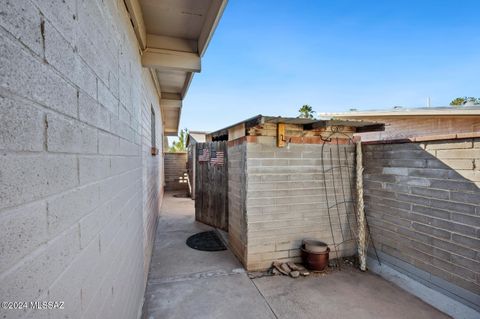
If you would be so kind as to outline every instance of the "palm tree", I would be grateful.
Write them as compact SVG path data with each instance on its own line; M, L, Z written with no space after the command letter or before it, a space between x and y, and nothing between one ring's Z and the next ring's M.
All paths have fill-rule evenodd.
M186 129L182 129L179 134L178 139L178 141L176 141L172 142L172 146L169 149L170 152L185 152L186 150L186 142L188 134L188 130Z
M299 114L300 112L299 118L314 119L314 113L316 113L312 108L310 105L304 104L299 110Z

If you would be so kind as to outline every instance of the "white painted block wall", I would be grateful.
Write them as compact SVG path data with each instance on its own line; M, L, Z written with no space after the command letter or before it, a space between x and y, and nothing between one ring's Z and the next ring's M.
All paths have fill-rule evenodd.
M163 131L158 96L148 71L141 66L137 42L123 0L0 0L0 301L65 301L65 310L37 311L8 311L0 309L0 318L136 318L140 312L163 186L162 173L162 156L150 156L150 107L155 110L157 133ZM157 146L162 154L162 136L157 136Z

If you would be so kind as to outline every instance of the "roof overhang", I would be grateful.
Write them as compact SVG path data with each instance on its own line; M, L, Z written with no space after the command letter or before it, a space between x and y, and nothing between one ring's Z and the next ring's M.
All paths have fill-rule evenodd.
M221 138L223 138L228 135L230 130L240 127L244 131L248 130L248 129L264 123L272 123L276 124L280 123L287 124L294 124L303 126L303 130L310 130L332 126L345 126L354 127L356 132L363 132L384 131L385 127L384 123L360 120L341 120L330 118L311 119L295 117L297 118L290 117L270 116L257 115L243 121L213 132L207 134L207 139L215 140Z
M227 0L124 0L131 19L142 55L141 57L142 65L150 69L152 77L159 93L164 125L165 135L177 135L183 100L191 83L194 73L201 71L201 59L204 54L227 3Z
M208 133L209 132L193 131L189 131L187 137L186 145L188 146L188 145L196 143L204 143L206 140L206 136Z
M340 119L351 119L372 118L379 117L377 118L398 117L409 117L454 116L480 116L480 106L475 106L471 107L443 107L421 108L402 108L390 110L355 111L340 113L324 113L319 115Z

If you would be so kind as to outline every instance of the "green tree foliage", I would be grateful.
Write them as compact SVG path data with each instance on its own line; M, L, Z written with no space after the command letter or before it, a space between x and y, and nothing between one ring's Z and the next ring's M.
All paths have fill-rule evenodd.
M298 117L301 118L314 119L314 114L315 112L311 106L306 104L307 105L304 105L298 110L300 114Z
M480 105L480 98L470 97L458 97L456 98L450 102L450 105L455 106L459 106L463 105L468 102L473 102L474 105Z
M178 141L176 141L172 142L172 144L169 149L170 152L185 152L187 148L186 141L187 143L188 130L186 129L182 129L179 134L178 137Z

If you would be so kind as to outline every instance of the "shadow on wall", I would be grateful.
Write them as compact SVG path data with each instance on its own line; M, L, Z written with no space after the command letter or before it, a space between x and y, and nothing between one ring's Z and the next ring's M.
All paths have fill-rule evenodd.
M480 139L463 139L418 143L392 144L368 144L364 146L365 183L365 208L374 241L381 258L429 285L480 311L480 171Z

